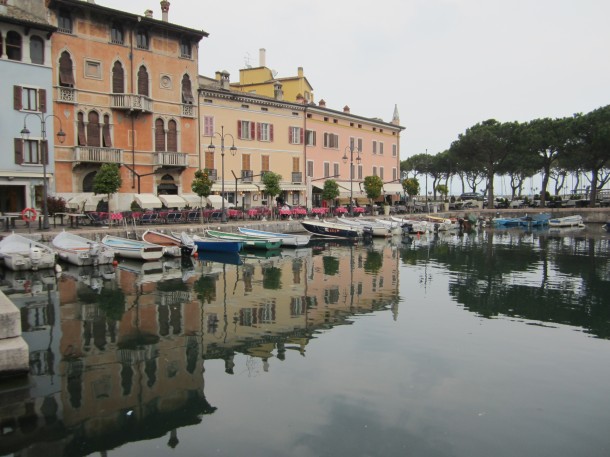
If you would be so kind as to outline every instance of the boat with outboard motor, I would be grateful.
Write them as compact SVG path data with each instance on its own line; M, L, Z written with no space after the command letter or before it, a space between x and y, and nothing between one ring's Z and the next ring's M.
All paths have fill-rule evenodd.
M91 240L76 234L64 231L54 237L51 243L53 247L57 252L60 259L64 260L74 265L81 266L110 264L114 261L115 255L115 251L99 242Z
M53 268L56 264L56 253L51 247L18 234L13 233L4 237L0 242L0 257L3 261L5 266L11 270L15 271L28 270L35 270L49 268Z

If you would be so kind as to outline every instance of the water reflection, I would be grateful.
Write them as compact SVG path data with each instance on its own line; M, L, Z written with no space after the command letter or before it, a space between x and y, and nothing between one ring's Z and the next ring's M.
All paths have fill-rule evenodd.
M53 447L53 455L82 455L108 450L126 443L168 435L167 446L177 447L179 428L197 423L217 409L204 396L204 360L222 359L227 374L250 367L235 367L236 353L260 360L265 370L272 370L272 360L285 360L291 351L302 357L317 331L349 322L352 315L395 306L398 300L398 253L385 245L362 246L323 241L309 248L227 258L202 255L198 260L147 262L121 261L117 267L67 267L58 278L53 272L4 272L1 288L21 310L24 336L30 346L31 378L18 386L19 395L2 403L0 425L7 432L0 445L0 452L35 452L40 446Z

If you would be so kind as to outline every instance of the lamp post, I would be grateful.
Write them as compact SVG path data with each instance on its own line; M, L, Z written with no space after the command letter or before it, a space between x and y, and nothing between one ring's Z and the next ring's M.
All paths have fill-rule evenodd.
M215 151L215 147L213 143L213 139L216 135L220 138L221 144L221 180L222 178L221 187L221 222L226 223L227 221L225 210L224 195L224 173L225 137L231 137L232 145L229 150L233 156L237 153L237 149L234 145L234 137L230 134L224 134L224 126L221 126L221 133L215 132L210 138L210 143L206 151L213 154Z
M350 206L349 204L350 210L350 216L354 217L353 216L353 166L354 158L353 156L355 151L357 154L356 161L358 164L361 162L360 151L359 149L354 147L352 143L346 147L344 151L344 155L342 159L345 164L348 160L347 153L349 150L350 155L349 159L350 163Z
M24 126L20 133L24 141L28 141L31 132L27 127L26 123L28 116L36 116L41 121L41 133L42 141L40 149L43 168L43 199L42 203L43 219L43 230L47 230L50 229L47 200L47 172L48 150L48 145L46 145L46 122L49 117L54 117L60 122L60 129L56 135L59 143L63 144L65 140L66 135L62 128L61 119L53 114L46 115L35 113L29 113L24 118Z

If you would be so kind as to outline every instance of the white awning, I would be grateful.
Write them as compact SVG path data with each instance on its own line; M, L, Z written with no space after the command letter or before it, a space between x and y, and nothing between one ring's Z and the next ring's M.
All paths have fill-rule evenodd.
M158 195L158 197L165 206L169 208L182 208L186 206L187 202L181 197L177 195Z
M71 209L78 210L82 210L85 202L89 197L93 195L92 193L81 193L73 196L67 201L67 205L66 206Z
M96 211L99 202L105 199L107 199L107 195L103 195L99 194L97 195L90 195L86 200L84 206L84 211Z
M280 186L283 191L306 191L306 186L301 184L281 184Z
M152 194L134 194L134 199L141 208L146 209L161 208L162 204L161 200L156 196Z
M402 194L405 192L401 183L385 183L383 186L383 192L386 194Z
M193 194L183 194L179 196L181 196L191 208L200 207L203 205L202 201L205 202L199 195Z
M223 198L219 195L209 195L207 198L207 203L211 205L214 209L218 209L222 208L222 204ZM224 204L225 208L233 207L234 206L231 202L230 204L225 198L224 200Z

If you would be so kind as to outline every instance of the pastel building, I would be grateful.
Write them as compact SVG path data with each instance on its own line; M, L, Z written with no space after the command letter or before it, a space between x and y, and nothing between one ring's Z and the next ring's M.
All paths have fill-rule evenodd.
M0 212L16 212L28 207L36 208L40 211L43 199L44 178L46 174L49 193L55 185L54 158L54 133L59 132L59 125L53 116L52 91L52 63L51 38L56 28L47 22L42 2L30 1L0 0L0 69L3 83L0 92L0 106L2 110L2 133L0 143L3 152L0 156ZM20 135L25 125L31 134L26 138ZM43 139L42 122L46 120L47 135Z
M199 163L196 94L200 40L207 36L206 32L171 24L168 19L170 2L161 0L161 19L156 19L150 9L141 15L127 13L80 0L45 0L52 24L58 27L52 41L53 80L53 100L67 136L65 143L57 148L55 160L56 192L67 198L91 194L94 177L103 163L119 163L123 184L111 207L115 209L128 209L136 194L178 194L191 192L190 184ZM95 202L90 197L80 209L95 209Z

